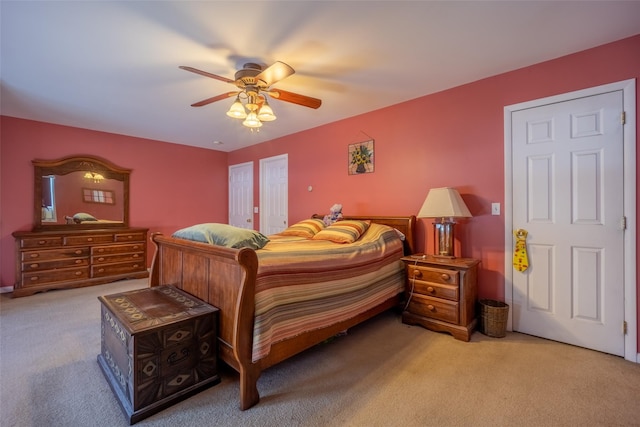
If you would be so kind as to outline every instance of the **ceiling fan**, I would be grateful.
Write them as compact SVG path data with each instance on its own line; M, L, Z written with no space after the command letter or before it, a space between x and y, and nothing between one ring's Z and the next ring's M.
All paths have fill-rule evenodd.
M178 66L181 69L235 85L240 90L228 92L191 104L192 107L201 107L236 95L236 99L227 113L231 117L243 119L243 124L252 129L262 127L262 122L275 120L276 117L267 100L267 95L272 98L315 109L319 108L322 101L319 99L270 87L274 84L295 73L293 68L281 61L276 61L275 63L265 68L256 63L247 63L235 73L235 80L186 66Z

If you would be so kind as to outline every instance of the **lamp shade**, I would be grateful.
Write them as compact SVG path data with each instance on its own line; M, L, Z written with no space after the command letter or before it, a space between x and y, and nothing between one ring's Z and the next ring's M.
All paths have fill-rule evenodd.
M428 194L417 216L423 218L438 218L473 217L456 189L448 187L430 189Z
M250 128L258 128L262 126L262 124L260 120L259 120L255 111L251 111L243 122L243 125Z
M228 110L226 114L231 117L241 119L245 119L247 116L245 109L241 102L240 103L239 97L237 97L235 102L231 105L230 109Z
M261 107L259 111L257 116L260 121L272 121L276 119L276 117L267 101L266 102L266 98L264 103Z

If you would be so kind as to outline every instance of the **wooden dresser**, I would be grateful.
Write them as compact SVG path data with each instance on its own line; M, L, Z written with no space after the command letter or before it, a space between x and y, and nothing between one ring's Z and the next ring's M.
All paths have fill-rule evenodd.
M121 279L145 278L149 275L146 267L147 251L147 228L110 228L108 229L94 229L51 231L19 231L12 233L16 240L16 282L13 293L15 298L53 289L73 288L107 283Z
M477 272L479 261L474 259L462 258L449 259L426 256L413 255L402 258L406 268L406 295L409 302L402 316L403 324L420 325L430 330L449 333L459 340L468 341L477 324L477 318L475 309L477 296Z

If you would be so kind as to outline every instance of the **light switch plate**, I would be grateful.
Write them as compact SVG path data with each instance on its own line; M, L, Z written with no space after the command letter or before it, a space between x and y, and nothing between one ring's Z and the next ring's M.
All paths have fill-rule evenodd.
M492 203L491 208L491 214L494 215L500 215L500 203Z

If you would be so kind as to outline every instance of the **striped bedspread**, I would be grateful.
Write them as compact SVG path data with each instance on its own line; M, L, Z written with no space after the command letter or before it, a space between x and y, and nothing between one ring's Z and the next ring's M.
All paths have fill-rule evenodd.
M353 244L338 244L330 242L275 234L270 236L271 241L263 248L256 251L259 262L256 283L256 305L252 357L254 362L268 355L272 344L310 330L318 329L353 317L379 304L404 290L404 267L400 259L403 254L403 245L395 230L388 226L372 223L367 231Z

